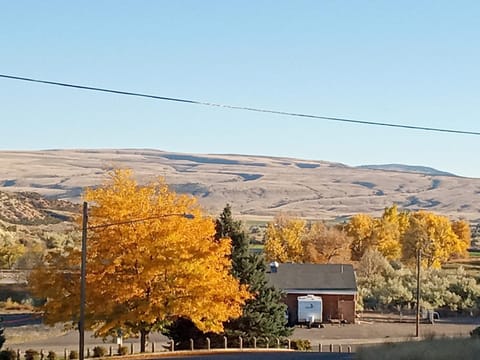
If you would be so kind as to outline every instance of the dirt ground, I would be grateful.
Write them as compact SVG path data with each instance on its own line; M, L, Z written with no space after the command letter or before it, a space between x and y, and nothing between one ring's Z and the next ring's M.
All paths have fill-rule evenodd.
M402 317L402 319L397 315L392 315L370 314L359 318L356 324L325 324L323 328L296 328L292 338L309 339L313 345L323 344L325 345L332 344L363 344L409 340L414 338L416 330L415 317ZM426 321L420 321L419 334L420 338L445 337L465 337L469 336L469 332L480 325L480 317L457 317L437 320L432 324Z

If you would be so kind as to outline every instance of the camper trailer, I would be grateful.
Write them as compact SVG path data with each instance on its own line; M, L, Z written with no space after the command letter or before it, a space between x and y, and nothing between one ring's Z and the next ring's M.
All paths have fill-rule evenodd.
M298 323L305 324L309 327L315 325L322 323L322 313L323 309L322 302L322 298L318 296L312 295L307 295L305 296L301 296L297 298L298 304Z

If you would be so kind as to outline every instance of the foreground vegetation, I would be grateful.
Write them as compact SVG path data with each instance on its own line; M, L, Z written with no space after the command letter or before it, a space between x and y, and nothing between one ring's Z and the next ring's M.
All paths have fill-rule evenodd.
M443 338L421 341L413 341L401 343L390 343L378 346L366 347L360 349L356 354L356 359L361 360L369 360L373 359L380 360L448 360L454 359L471 360L479 359L480 349L480 341L477 339L453 339Z

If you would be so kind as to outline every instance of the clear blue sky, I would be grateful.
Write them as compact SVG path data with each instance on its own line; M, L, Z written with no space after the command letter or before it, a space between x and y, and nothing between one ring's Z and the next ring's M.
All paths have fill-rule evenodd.
M303 113L423 126L480 131L480 26L478 20L480 5L479 1L278 1L170 1L4 1L0 2L0 73L166 96ZM351 165L393 163L430 166L465 176L480 177L477 157L480 152L480 136L455 135L347 124L174 103L106 94L0 79L0 150L21 150L61 148L154 148L169 151L197 153L231 153L282 156L339 162Z

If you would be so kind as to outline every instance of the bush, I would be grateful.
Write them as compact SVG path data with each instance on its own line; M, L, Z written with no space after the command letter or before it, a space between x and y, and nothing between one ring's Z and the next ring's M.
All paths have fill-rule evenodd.
M74 350L71 350L69 354L69 358L70 360L74 360L79 358L79 354L78 351Z
M47 357L46 356L47 360L56 360L57 356L55 352L53 351L49 351Z
M310 341L306 339L294 339L292 340L291 341L291 348L297 350L304 351L311 350L312 348Z
M479 339L480 337L480 327L478 327L476 328L469 332L471 333L470 334L471 338Z
M93 357L97 358L102 357L104 357L107 353L107 351L105 347L99 346L95 346L93 349Z
M25 351L25 360L38 360L39 358L39 352L35 350L31 349L29 349Z
M119 346L118 351L118 355L122 356L127 355L128 355L129 351L129 350L128 346Z
M17 358L17 354L14 350L8 349L0 351L0 360L16 360Z

